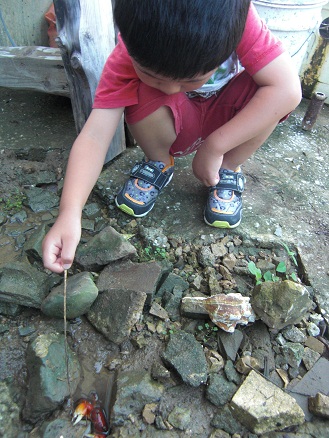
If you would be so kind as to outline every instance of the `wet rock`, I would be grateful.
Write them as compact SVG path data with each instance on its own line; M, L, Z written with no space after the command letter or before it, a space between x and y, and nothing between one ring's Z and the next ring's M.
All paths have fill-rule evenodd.
M208 369L209 373L217 373L223 369L225 364L223 358L218 352L214 350L210 350L207 348L205 348L205 353L208 366Z
M300 321L313 306L313 302L310 300L308 291L303 285L287 280L280 282L265 282L256 286L252 293L251 303L253 308L256 313L269 327L280 330L288 325L294 324Z
M228 406L229 405L225 405L224 407L219 410L218 411L215 415L211 421L211 425L216 428L224 431L232 435L241 432L242 428L242 427L233 416L231 411Z
M178 429L183 431L188 429L190 424L191 418L191 412L189 409L185 409L178 406L176 406L170 413L168 417L168 420L171 425Z
M235 361L237 353L240 347L241 343L243 339L243 335L241 331L235 329L234 333L228 333L224 331L220 330L218 333L218 339L219 351L223 354L226 359L230 359L233 361Z
M28 257L30 261L36 260L37 261L41 261L42 259L42 242L46 234L46 226L47 225L43 224L34 231L27 241L24 246L24 250Z
M23 203L28 206L33 212L37 212L48 211L59 205L59 196L51 191L47 190L37 187L32 187L25 190L27 200Z
M212 403L217 406L223 406L230 401L233 395L237 391L237 386L232 382L228 381L224 374L220 373L221 374L210 374L206 390L206 398Z
M246 355L238 359L238 360L235 365L237 371L242 374L247 375L252 369L256 370L260 370L261 368L259 361L251 356Z
M317 393L315 397L310 397L308 400L308 405L310 412L317 416L329 419L329 397L324 395L320 393Z
M0 301L0 313L1 315L10 316L17 316L22 311L23 307L16 304L12 304L3 302Z
M204 306L203 302L205 297L187 297L189 296L182 298L180 311L181 315L185 316L189 318L200 319L208 319L209 315L207 311Z
M230 404L234 417L238 419L246 427L253 433L261 434L276 430L281 430L290 426L302 424L304 421L304 413L292 397L281 390L254 371L251 371L233 397Z
M80 438L85 434L90 432L90 424L87 426L85 422L81 422L76 425L73 425L70 415L66 412L62 412L59 417L53 420L45 421L38 427L32 430L29 435L29 438L48 438L61 437Z
M181 277L176 274L172 273L169 273L169 274L161 285L159 289L157 290L156 297L162 297L165 292L170 292L172 293L175 289L176 293L180 293L181 292L182 293L188 289L189 285L189 283L187 282Z
M207 364L204 352L200 343L198 343L193 335L180 330L170 335L170 339L165 350L162 354L162 358L166 365L174 368L186 384L196 387L207 381Z
M274 353L272 347L270 335L267 326L263 322L259 320L250 326L244 331L245 337L244 341L246 345L243 346L244 351L251 349L251 355L258 360L260 365L263 369L266 364L269 372L276 368L275 364L275 360Z
M162 298L162 303L164 308L167 312L171 321L179 321L180 319L180 310L181 300L183 293L183 291L180 286L175 286L171 292L169 291L165 291Z
M8 438L16 438L19 434L19 428L20 424L19 415L19 408L13 400L10 394L9 388L7 386L4 382L0 382L0 436Z
M86 315L91 324L98 330L108 339L113 342L119 344L126 340L129 336L132 328L138 321L142 313L146 298L146 293L133 290L118 289L116 290L104 291L99 295Z
M200 250L198 257L198 260L201 266L206 267L213 267L216 261L216 257L213 253L209 247L202 247Z
M152 366L151 370L151 374L153 379L162 383L168 382L171 377L169 370L159 363L154 363Z
M0 300L6 303L31 307L39 308L48 291L48 276L34 268L26 262L14 262L0 267Z
M136 256L136 248L128 242L124 237L110 226L109 225L85 244L79 246L76 255L76 262L85 270L94 271L98 271L104 266L112 262L125 258Z
M169 246L167 237L164 233L162 228L140 226L139 230L141 235L144 239L147 245L151 246L153 249L162 248L166 248Z
M141 292L146 293L147 297L146 304L150 304L155 293L158 284L162 277L162 268L158 263L154 261L142 263L134 263L130 260L125 260L108 266L101 272L97 281L97 286L100 291L116 289L124 289L135 290Z
M29 185L34 186L50 184L55 184L57 181L56 173L51 171L43 170L39 170L39 171L28 174L25 175L24 180L25 185Z
M307 325L307 332L309 336L314 336L314 337L319 335L320 333L320 329L315 323L311 322L310 321Z
M24 418L32 422L36 422L48 415L58 408L70 394L70 390L68 385L65 355L65 340L64 336L57 333L52 333L38 336L34 341L29 344L27 352L27 364L28 368L29 382L25 406L23 413ZM80 366L77 359L69 347L66 349L68 356L68 367L69 371L71 392L74 393L80 380Z
M293 342L300 343L304 343L306 340L307 336L300 330L297 327L293 326L287 326L282 330L282 334L286 340Z
M66 300L66 315L67 319L72 319L82 315L88 311L98 295L98 290L94 282L91 274L87 272L81 272L81 273L68 277L67 281ZM41 307L41 311L48 316L59 318L63 318L64 314L64 283L51 290L49 294L42 303Z
M309 370L314 366L317 361L321 356L321 355L317 352L308 347L305 347L304 350L302 359L305 367L308 371Z
M169 316L167 311L159 304L157 302L153 302L149 312L150 314L159 318L165 321L169 320Z
M239 385L241 381L241 378L237 371L236 371L232 361L231 360L227 360L224 367L224 372L226 377L228 381L235 383L237 385Z
M304 352L304 346L298 343L288 342L283 346L281 347L286 363L287 363L293 368L298 368L302 360Z
M113 409L113 418L112 422L114 426L119 426L125 423L129 416L134 415L140 415L145 405L152 403L157 403L160 399L164 389L162 385L152 380L148 372L142 371L124 371L119 374L117 381L117 391L115 403Z
M156 403L149 403L145 405L143 410L142 415L144 422L148 424L152 424L155 422L155 418L156 418L155 412L158 406Z

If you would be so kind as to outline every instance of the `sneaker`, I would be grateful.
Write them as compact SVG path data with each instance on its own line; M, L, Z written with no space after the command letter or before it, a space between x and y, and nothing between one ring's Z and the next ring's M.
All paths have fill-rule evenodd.
M226 169L220 169L219 174L220 180L216 186L210 187L210 191L204 213L204 219L207 224L214 227L223 228L235 228L240 224L242 215L242 197L241 195L244 189L245 179L240 168L236 172Z
M158 196L163 188L170 182L173 176L174 166L174 160L171 156L171 164L167 166L162 162L159 161L143 160L135 165L132 170L129 179L117 195L115 199L115 202L118 208L130 215L137 217L143 217L152 209Z

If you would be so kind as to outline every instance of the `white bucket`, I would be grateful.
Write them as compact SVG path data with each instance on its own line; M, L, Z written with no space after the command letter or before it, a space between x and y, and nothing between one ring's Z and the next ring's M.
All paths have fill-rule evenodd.
M294 61L297 70L300 71L304 59L308 54L309 47L311 47L317 33L319 25L322 21L321 14L321 10L328 0L254 0L253 2L260 16L265 22L270 30L281 39Z

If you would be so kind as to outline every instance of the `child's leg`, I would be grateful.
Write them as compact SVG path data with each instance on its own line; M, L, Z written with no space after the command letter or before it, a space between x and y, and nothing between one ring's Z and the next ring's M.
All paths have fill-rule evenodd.
M257 136L242 144L226 153L223 157L222 168L233 170L238 168L259 149L266 140L271 134L276 126L276 124L269 127Z
M145 215L152 209L157 198L161 191L170 181L173 175L174 161L171 149L173 144L179 143L184 153L184 146L189 147L201 132L201 124L199 123L197 111L192 116L193 108L187 108L193 105L184 93L178 93L174 95L167 95L142 83L139 88L139 104L126 108L126 119L129 129L145 155L145 160L133 167L129 180L125 184L116 197L116 205L125 212L136 217L141 217ZM185 129L183 113L192 117L194 125L199 127L198 133L194 134L192 129ZM180 135L181 130L184 134Z
M137 143L142 149L145 155L149 160L156 161L160 161L168 165L171 163L171 156L169 151L177 136L175 131L173 115L169 107L165 106L162 106L154 112L137 123L128 125L130 131Z
M245 179L241 171L240 166L261 146L274 130L276 124L273 124L260 133L255 137L232 149L224 155L221 167L219 170L219 183L214 187L210 188L209 194L204 213L204 220L211 226L223 228L233 228L239 225L242 215L242 193L244 189ZM257 85L247 73L243 72L231 81L217 98L213 100L208 107L208 115L204 127L203 135L205 138L218 128L234 117L250 100L258 89ZM221 120L218 122L218 114L221 113Z

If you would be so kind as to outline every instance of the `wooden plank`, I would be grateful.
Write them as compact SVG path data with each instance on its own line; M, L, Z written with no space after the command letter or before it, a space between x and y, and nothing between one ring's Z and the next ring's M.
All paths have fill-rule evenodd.
M59 48L57 49L40 46L24 46L22 47L0 47L0 86L9 88L13 88L29 90L34 90L57 95L70 96L70 92Z
M65 70L67 75L77 132L81 131L90 113L96 89L103 67L108 56L115 46L115 37L112 10L112 1L106 0L54 0L57 23L58 39L56 40L61 52ZM123 120L118 128L107 155L107 162L125 149Z

